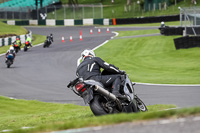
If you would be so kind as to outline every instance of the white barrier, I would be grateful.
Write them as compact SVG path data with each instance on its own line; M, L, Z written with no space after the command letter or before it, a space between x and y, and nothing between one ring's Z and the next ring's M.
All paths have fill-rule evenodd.
M64 25L67 26L74 26L74 19L65 19L64 21Z

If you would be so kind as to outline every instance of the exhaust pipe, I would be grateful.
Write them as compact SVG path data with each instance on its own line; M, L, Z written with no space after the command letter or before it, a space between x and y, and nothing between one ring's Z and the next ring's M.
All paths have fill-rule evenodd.
M105 89L97 85L96 84L94 90L104 95L112 100L116 101L117 97L116 96Z

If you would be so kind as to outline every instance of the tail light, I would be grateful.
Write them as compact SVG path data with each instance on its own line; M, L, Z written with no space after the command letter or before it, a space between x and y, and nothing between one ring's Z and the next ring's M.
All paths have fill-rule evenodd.
M76 90L79 92L81 92L79 91L83 92L85 91L84 84L83 83L79 83L75 85Z
M28 40L25 44L29 44Z
M15 48L16 47L19 45L15 44Z

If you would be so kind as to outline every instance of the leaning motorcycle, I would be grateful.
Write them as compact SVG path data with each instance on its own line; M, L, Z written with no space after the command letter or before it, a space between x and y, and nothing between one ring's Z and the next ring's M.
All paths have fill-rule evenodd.
M14 54L8 54L6 58L7 58L6 62L7 68L11 68L10 67L13 63L14 56L12 55Z
M52 42L51 42L50 38L47 38L44 43L43 47L46 48L44 47L49 47Z
M24 51L27 51L29 46L30 46L30 45L29 41L27 41L25 42Z
M121 99L117 98L114 94L111 93L111 88L105 88L102 83L92 80L84 80L81 78L77 78L70 82L67 87L72 89L73 92L84 99L85 104L89 104L90 108L94 115L98 116L102 115L125 112L127 113L143 111L142 112L148 111L146 106L140 98L135 94L134 87L135 84L131 82L127 74L125 74L121 76L122 82L120 88L120 92L122 95L126 95L127 99ZM104 72L101 74L105 73L108 74L108 72Z
M13 46L16 54L17 53L19 53L17 52L21 49L20 48L17 44L13 44Z

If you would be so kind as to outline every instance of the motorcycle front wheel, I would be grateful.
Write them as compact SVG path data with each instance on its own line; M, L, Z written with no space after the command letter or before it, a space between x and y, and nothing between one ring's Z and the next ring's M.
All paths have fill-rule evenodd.
M149 111L148 110L146 106L142 100L136 95L135 94L135 99L137 103L138 110L139 110L143 112Z
M108 101L103 97L99 95L94 95L93 99L90 103L89 106L90 104L90 108L94 115L97 116L108 114L109 114L109 110L106 106L106 105Z
M46 41L43 46L44 49L47 45Z

